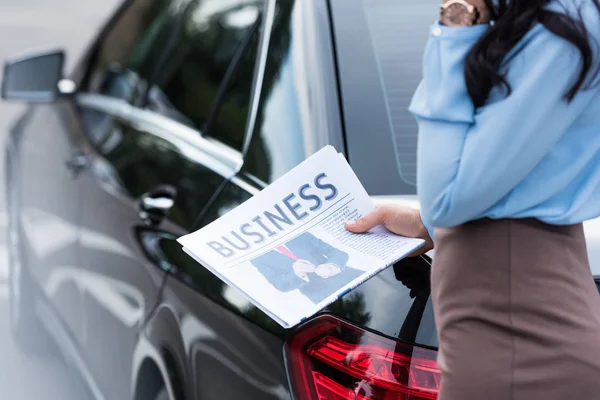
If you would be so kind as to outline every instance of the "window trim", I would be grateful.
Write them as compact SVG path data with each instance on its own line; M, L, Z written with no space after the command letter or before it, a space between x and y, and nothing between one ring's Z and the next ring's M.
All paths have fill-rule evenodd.
M262 14L258 18L254 23L249 33L244 38L237 48L233 59L230 63L225 73L225 77L221 82L205 123L202 132L208 137L212 137L211 132L212 128L218 117L221 110L229 88L236 77L237 73L254 35L256 35L262 24ZM242 133L242 150L245 143L246 132L245 127ZM254 79L250 88L250 98L252 98ZM257 60L260 50L260 42L257 51ZM246 118L246 125L249 118L249 114ZM256 62L254 68L256 71ZM219 139L215 137L217 141Z
M265 0L262 22L263 20L258 47L259 50L255 68L251 94L249 111L247 119L242 150L241 154L244 159L249 149L258 113L264 80L264 77L269 49L271 34L275 18L276 0Z
M208 168L228 180L235 176L242 166L242 153L216 140L204 137L196 130L160 114L133 106L124 100L95 93L82 93L75 96L76 105L105 113L156 136L161 137L178 146L186 157Z

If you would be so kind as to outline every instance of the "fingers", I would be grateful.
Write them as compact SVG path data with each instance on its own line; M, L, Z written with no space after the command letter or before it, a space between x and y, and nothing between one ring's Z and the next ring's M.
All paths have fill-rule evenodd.
M349 221L345 223L346 229L352 232L358 233L362 233L367 231L378 225L382 225L385 223L387 216L387 209L384 207L379 207L372 211L371 213L356 221Z

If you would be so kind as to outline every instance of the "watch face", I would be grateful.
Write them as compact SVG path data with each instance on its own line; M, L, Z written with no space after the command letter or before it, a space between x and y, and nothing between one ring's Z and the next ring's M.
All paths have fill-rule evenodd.
M448 25L453 26L467 26L472 25L473 21L473 16L465 6L461 4L456 3L450 5L443 11L442 22Z

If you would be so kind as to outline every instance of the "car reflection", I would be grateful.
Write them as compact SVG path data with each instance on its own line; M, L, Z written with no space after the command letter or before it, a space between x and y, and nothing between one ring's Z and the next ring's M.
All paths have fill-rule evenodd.
M45 284L43 289L45 294L50 298L54 298L60 291L61 287L70 284L75 284L84 293L92 298L115 318L127 327L133 327L142 322L145 306L143 295L135 286L126 284L121 281L87 271L83 271L79 268L73 267L65 267L61 268L57 268Z
M433 320L433 311L430 295L429 277L431 265L431 259L425 256L402 259L392 267L381 272L326 308L325 311L330 311L359 325L363 325L379 331L393 332L393 336L402 341L410 343L437 343L437 333Z
M238 335L234 342L230 342L204 324L194 315L190 313L183 316L181 326L182 333L186 347L194 360L207 359L220 365L266 395L270 398L285 400L290 398L286 387L272 378L267 371L255 368L256 365L253 358L257 354L249 354L248 350L249 346ZM252 339L252 332L239 330L236 332L249 335L247 339L255 344L260 342Z
M264 332L252 324L223 309L222 305L253 318L262 313L264 320L270 319L257 309L240 293L225 284L183 252L174 235L151 227L137 227L135 232L146 256L157 266L170 272L163 299L163 306L156 310L147 328L146 351L153 346L159 347L152 343L152 325L161 326L157 321L170 321L168 325L177 324L179 328L170 339L172 349L180 347L172 343L179 343L185 359L189 359L193 370L197 372L193 385L202 385L202 394L212 390L208 382L221 381L224 374L237 383L228 388L217 388L220 398L240 398L240 388L245 388L246 393L256 393L257 398L284 400L290 399L285 376L272 371L281 371L281 343L272 335L272 347L265 343ZM198 295L198 291L207 296Z

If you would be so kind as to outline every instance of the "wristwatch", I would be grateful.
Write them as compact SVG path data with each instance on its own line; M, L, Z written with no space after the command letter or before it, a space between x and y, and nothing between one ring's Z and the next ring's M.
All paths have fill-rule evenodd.
M480 21L481 14L477 8L473 5L464 0L449 0L441 6L440 19L441 23L447 26L453 27L466 26L470 26L476 24Z

